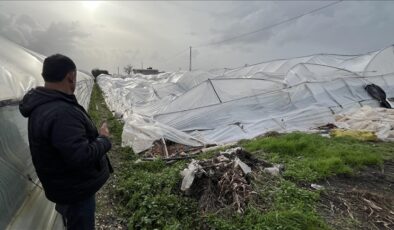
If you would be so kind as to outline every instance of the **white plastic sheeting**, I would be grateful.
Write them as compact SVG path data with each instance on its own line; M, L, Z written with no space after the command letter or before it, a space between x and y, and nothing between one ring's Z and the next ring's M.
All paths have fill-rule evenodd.
M62 224L61 220L54 209L54 204L47 200L42 189L29 181L29 177L34 183L39 184L39 182L32 164L28 145L27 130L27 119L21 116L18 107L18 102L29 89L38 86L43 85L43 80L41 76L42 64L44 57L32 51L27 50L11 42L0 37L0 148L0 229L14 229L18 230L31 229L62 229ZM78 72L76 94L79 103L87 109L89 104L91 91L93 86L93 78L81 72Z
M322 54L285 60L277 60L234 69L167 73L147 76L139 75L127 78L117 78L102 74L98 79L98 83L105 95L105 100L112 111L122 116L125 122L122 139L123 145L129 145L137 153L149 148L154 140L164 137L172 141L193 146L202 143L215 143L220 144L257 136L269 131L279 131L284 132L296 130L307 131L318 126L335 122L334 115L367 105L376 107L380 104L371 98L364 88L368 84L376 84L385 90L388 98L394 97L394 48L391 46L381 50L363 55L334 55Z
M384 139L394 141L394 109L378 108L373 108L366 106L359 109L354 109L346 114L337 115L335 124L340 128L365 131L370 131L375 133L379 139Z

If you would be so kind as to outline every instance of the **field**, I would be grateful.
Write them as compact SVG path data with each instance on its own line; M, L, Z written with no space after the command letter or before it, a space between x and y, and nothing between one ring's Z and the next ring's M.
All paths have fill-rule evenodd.
M183 177L179 174L191 160L182 160L169 164L162 160L150 161L140 161L130 148L124 148L120 146L121 141L122 123L113 116L106 106L99 89L95 84L89 110L90 115L97 125L104 120L108 120L113 147L109 154L115 170L109 181L97 195L97 229L277 229L394 229L394 143L374 142L365 142L347 138L328 138L315 134L294 133L286 134L273 134L251 140L240 141L237 145L241 147L255 159L256 164L252 163L252 173L246 180L253 191L242 213L235 211L231 205L209 211L201 208L201 197L195 194L185 194L179 189ZM268 162L274 165L281 164L284 170L279 177L264 172L260 166L261 162ZM198 160L209 159L218 155L218 150L197 155Z

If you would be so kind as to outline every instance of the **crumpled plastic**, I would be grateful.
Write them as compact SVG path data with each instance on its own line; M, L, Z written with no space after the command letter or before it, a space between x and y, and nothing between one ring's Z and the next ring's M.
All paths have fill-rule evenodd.
M201 165L199 165L197 160L193 159L191 163L189 164L187 168L182 171L181 170L181 175L184 177L182 181L181 188L182 191L185 191L189 189L194 181L195 175L198 171L202 169Z

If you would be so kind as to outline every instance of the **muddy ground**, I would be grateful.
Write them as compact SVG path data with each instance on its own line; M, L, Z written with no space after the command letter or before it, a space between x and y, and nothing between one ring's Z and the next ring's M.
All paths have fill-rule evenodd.
M319 183L324 186L325 190L321 194L321 198L318 207L318 212L333 229L394 229L394 162L390 161L385 163L382 167L375 166L367 168L352 176L339 176L333 177ZM119 216L116 211L116 205L112 200L110 192L116 185L116 172L122 165L120 156L109 153L115 172L103 188L96 195L97 202L96 225L96 229L127 229L127 221ZM119 146L115 145L112 152L115 152Z
M323 184L326 189L321 195L321 202L318 209L320 213L328 223L335 229L394 229L394 162L390 161L385 163L383 167L374 166L368 168L353 176L339 176L328 179Z
M118 212L116 210L116 206L111 195L111 190L114 189L117 183L117 173L122 166L122 161L120 155L116 154L119 147L121 147L117 143L113 143L113 146L111 150L108 154L112 165L114 169L114 173L110 177L106 184L102 187L96 195L96 230L123 229L127 229L127 221L119 216Z

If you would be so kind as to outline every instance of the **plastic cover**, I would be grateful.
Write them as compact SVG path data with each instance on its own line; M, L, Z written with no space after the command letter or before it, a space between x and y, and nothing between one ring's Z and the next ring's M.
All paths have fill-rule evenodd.
M369 106L365 106L359 109L354 109L347 114L337 115L335 124L340 128L356 130L366 131L370 131L375 132L378 138L387 140L394 141L394 109L378 108L372 108Z
M365 105L376 107L380 104L369 96L364 87L368 84L376 84L386 91L388 98L394 97L394 63L393 46L381 50L363 55L329 55L321 54L285 60L277 60L239 68L218 70L166 73L148 76L136 75L130 78L120 78L104 75L98 76L98 83L104 93L107 104L116 113L121 114L125 122L123 133L123 145L131 146L138 153L150 147L154 140L164 137L178 143L196 145L189 141L196 137L197 142L220 144L257 136L269 131L277 131L286 132L296 130L307 131L326 124L335 122L334 115L350 111L353 108L359 108ZM160 94L156 93L159 88Z
M44 84L40 75L42 68L42 62L45 57L34 52L25 49L7 40L0 37L0 148L0 229L15 229L20 230L31 229L33 225L35 229L62 229L62 222L54 208L54 204L47 200L42 189L29 181L29 177L35 183L39 186L39 182L32 164L28 145L27 130L27 119L21 116L18 107L18 102L29 89ZM87 109L89 104L91 92L93 87L93 78L83 73L78 71L77 81L76 96L80 104Z

